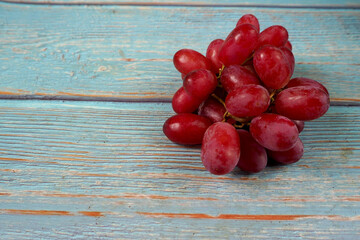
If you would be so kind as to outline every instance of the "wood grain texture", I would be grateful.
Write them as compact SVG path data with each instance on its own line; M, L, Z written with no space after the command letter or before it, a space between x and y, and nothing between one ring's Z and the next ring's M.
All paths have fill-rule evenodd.
M181 85L181 80L171 61L173 54L181 48L192 48L204 53L208 44L214 38L224 38L234 26L240 15L247 13L253 13L259 17L263 29L273 24L281 24L288 28L297 63L294 76L302 76L317 79L329 88L332 102L360 102L359 76L360 54L359 44L360 40L360 16L357 10L278 9L254 8L198 7L191 8L183 7L81 6L37 6L0 3L0 97L23 98L50 98L65 99L72 98L79 99L114 98L132 101L170 101L172 95Z
M172 114L170 103L125 103L1 100L0 105L0 230L4 239L47 238L66 239L70 237L84 239L125 238L142 239L146 238L167 239L274 239L278 238L291 239L356 239L359 235L360 223L359 166L360 152L360 107L332 107L324 117L308 123L301 137L305 145L305 155L301 161L293 165L268 167L263 173L250 175L237 170L225 176L214 176L204 170L199 157L200 150L197 146L188 148L169 142L162 132L162 125L165 119Z
M360 163L360 86L360 28L359 2L354 0L305 0L301 1L267 0L242 1L136 0L132 1L112 0L9 0L20 4L0 3L0 97L14 100L0 100L0 239L261 239L360 239ZM171 143L162 133L162 124L172 113L170 99L181 83L180 77L172 65L172 56L179 48L191 48L203 52L212 39L225 37L241 15L247 13L252 13L259 17L262 29L273 24L281 24L288 28L297 63L295 75L317 79L329 88L332 105L355 105L351 107L333 106L323 118L307 123L301 137L305 145L305 153L301 162L288 166L273 166L258 174L249 175L238 170L224 176L214 176L205 171L201 163L199 146L188 148Z
M236 0L238 1L230 0L225 0L221 1L217 0L200 0L196 1L184 0L134 0L130 1L126 0L5 0L4 2L16 3L33 4L47 4L70 5L140 5L144 5L157 6L161 5L172 6L220 6L243 7L252 7L256 6L265 7L312 7L310 8L319 7L323 7L327 8L331 7L338 8L345 7L349 8L360 7L359 1L353 0L318 0L314 1L310 0L294 0L290 2L283 0L256 0L250 1Z

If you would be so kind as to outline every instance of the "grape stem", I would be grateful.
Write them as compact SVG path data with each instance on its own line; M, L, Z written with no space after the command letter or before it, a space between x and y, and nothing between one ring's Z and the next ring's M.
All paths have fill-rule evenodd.
M227 109L225 113L224 113L222 122L225 122L226 121L226 117L227 117L228 112Z
M272 99L275 95L277 91L278 90L273 90L270 95L270 99Z
M217 76L217 80L220 81L221 75L225 67L223 64L221 68L219 68L219 71L217 75L215 76Z
M283 89L277 89L273 90L270 94L270 97L271 103L272 105L275 100L276 95L280 93Z
M213 94L215 93L211 94L211 96L218 100L222 105L226 108L225 102L219 97L215 94Z
M245 123L237 124L236 123L232 125L236 128L243 128L245 125Z
M219 69L219 72L218 79L220 79L222 73L225 67L225 65L221 65L223 66Z
M240 65L243 65L248 61L253 58L254 54L254 52L253 52L250 57L249 57Z
M249 122L250 118L241 118L234 116L228 112L227 111L226 117L230 117L232 118L238 122L242 123L246 123Z

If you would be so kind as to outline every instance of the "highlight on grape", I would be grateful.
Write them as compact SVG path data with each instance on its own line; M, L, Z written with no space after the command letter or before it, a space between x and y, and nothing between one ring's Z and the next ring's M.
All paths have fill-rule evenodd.
M172 106L176 114L168 119L163 126L163 133L174 143L185 145L194 145L201 144L201 159L204 166L210 173L218 175L227 174L237 167L246 172L255 173L262 171L267 165L269 158L281 164L291 164L300 160L304 152L304 146L299 137L300 132L304 129L305 122L319 118L325 114L329 108L330 103L328 90L322 84L315 80L303 77L292 78L295 66L295 60L292 50L292 45L289 41L288 31L283 26L277 25L270 26L261 32L258 20L253 14L246 14L239 19L235 27L225 39L215 39L209 44L205 56L193 49L182 49L175 53L173 60L174 66L181 74L183 84L174 95L172 101Z

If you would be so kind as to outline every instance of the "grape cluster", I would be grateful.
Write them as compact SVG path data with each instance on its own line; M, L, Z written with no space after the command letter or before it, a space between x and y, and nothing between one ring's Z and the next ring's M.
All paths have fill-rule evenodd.
M260 32L258 19L253 14L246 14L239 19L236 26L230 33L225 40L217 39L210 43L205 56L198 52L190 49L182 49L175 53L173 60L175 67L182 75L183 85L174 95L172 101L172 107L177 114L167 119L163 126L163 132L173 142L185 145L202 144L201 151L201 159L206 169L217 176L228 173L238 166L241 170L253 173L259 172L265 168L269 158L285 165L296 162L303 156L304 146L298 135L304 129L304 121L317 119L326 113L330 105L328 91L322 84L309 78L299 77L291 79L294 71L295 61L291 44L288 40L288 31L282 26L274 25Z

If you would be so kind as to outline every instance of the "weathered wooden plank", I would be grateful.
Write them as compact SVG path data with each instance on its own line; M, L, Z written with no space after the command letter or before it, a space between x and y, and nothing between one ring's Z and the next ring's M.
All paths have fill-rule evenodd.
M176 7L148 7L110 6L106 7L72 6L32 6L0 3L0 64L1 68L0 95L13 97L44 98L48 97L79 98L113 97L123 99L147 101L157 99L169 101L173 94L181 85L180 77L172 65L172 56L179 48L192 48L201 52L205 51L208 43L214 38L224 38L242 14L251 12L258 16L263 28L275 24L281 24L288 28L297 62L295 76L303 76L313 78L325 84L329 89L333 102L352 101L359 102L360 96L359 74L360 54L359 44L360 36L359 26L360 22L359 11L340 10L283 9L202 7L196 8Z
M48 216L26 215L17 216L7 215L2 215L0 218L6 226L18 226L20 217L21 217L23 230L20 231L15 228L8 228L11 235L6 233L1 236L5 237L10 236L14 239L39 237L45 239L51 238L62 239L76 238L83 239L111 239L115 238L128 239L156 239L247 239L305 239L352 240L358 238L358 223L354 221L344 221L328 220L323 218L315 219L307 218L301 220L283 221L253 221L204 219L150 218L120 216L124 220L119 222L119 216L100 217L66 216ZM114 209L127 208L121 206L121 204L113 204ZM96 205L96 198L93 203ZM46 217L47 221L42 220ZM180 204L175 202L172 204Z
M117 103L42 101L16 101L2 100L0 104L0 228L3 238L67 238L75 236L82 238L146 238L181 239L198 238L239 239L267 239L282 238L289 239L310 238L339 239L355 239L360 230L359 203L360 107L332 107L323 118L308 123L301 137L306 147L305 155L301 161L289 166L273 166L258 174L249 175L239 171L223 176L214 176L204 171L199 157L200 147L188 148L171 143L162 133L162 124L171 113L170 103Z
M157 6L161 5L172 6L218 6L246 7L252 7L256 6L267 7L313 7L350 7L360 7L359 1L354 0L318 0L314 1L308 0L295 0L290 2L283 0L259 0L247 1L239 0L241 1L227 0L220 1L218 0L202 0L198 1L182 0L135 0L131 1L123 0L5 0L4 2L18 3L33 4L46 4L77 5L81 4L94 5L144 5Z

